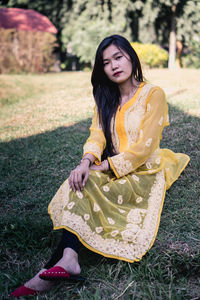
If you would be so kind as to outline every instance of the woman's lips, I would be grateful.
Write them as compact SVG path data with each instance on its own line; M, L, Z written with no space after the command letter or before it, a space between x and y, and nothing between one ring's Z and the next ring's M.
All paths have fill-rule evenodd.
M115 77L121 76L119 75L123 72L120 71L118 72L116 72L112 75Z

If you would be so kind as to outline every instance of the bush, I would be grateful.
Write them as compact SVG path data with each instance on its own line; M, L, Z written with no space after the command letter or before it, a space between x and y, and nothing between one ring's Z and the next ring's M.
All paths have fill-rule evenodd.
M162 68L167 66L168 58L168 52L160 47L160 46L153 44L147 44L135 43L131 43L131 45L134 49L138 55L141 62L143 66L147 66L150 68Z
M49 33L45 32L32 32L16 31L15 29L11 29L7 30L1 29L0 32L0 73L20 73L25 72L38 73L45 72L49 71L55 60L53 55L53 51L56 45L56 40L55 36Z

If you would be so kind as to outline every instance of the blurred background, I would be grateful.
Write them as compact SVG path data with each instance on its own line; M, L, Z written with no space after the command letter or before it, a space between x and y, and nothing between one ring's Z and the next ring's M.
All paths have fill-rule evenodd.
M200 0L126 0L121 1L111 0L37 0L33 1L27 0L0 0L0 73L22 73L26 72L37 73L53 71L58 72L65 70L91 70L97 46L104 37L113 34L120 34L126 37L133 45L144 65L149 68L200 68Z

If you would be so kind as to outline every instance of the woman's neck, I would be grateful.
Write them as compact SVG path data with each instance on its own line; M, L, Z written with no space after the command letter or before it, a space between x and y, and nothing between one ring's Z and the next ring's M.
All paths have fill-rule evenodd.
M126 102L133 97L133 96L136 92L139 86L139 82L134 79L131 79L123 83L119 84L120 95L121 101L120 101L121 103L119 104L122 104Z

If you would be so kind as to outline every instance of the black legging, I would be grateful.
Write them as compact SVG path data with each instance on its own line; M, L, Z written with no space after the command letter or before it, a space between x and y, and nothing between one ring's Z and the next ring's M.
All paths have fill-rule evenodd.
M61 240L57 248L54 252L52 256L49 261L45 264L44 268L47 269L51 268L52 267L62 258L63 254L63 250L68 247L72 249L78 253L80 248L82 245L78 238L72 233L64 229L63 228L63 232Z

